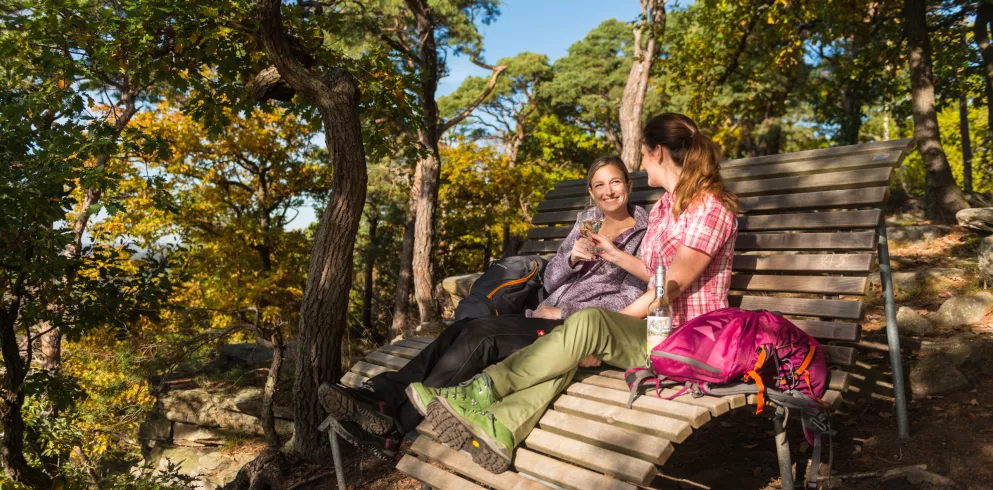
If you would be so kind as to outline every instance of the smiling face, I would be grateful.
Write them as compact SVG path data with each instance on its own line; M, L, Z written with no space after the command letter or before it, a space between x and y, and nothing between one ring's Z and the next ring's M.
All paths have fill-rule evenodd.
M594 203L606 214L626 208L631 187L631 182L625 182L624 173L614 165L606 165L596 171L590 180L589 191Z

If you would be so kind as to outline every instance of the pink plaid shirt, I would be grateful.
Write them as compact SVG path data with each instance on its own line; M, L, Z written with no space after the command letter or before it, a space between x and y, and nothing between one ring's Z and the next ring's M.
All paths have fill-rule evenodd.
M728 306L727 297L729 291L734 247L737 231L737 223L735 215L725 208L717 197L709 194L695 202L676 219L671 215L675 197L667 192L655 205L650 213L647 231L642 243L639 254L645 264L651 278L649 288L654 290L654 271L658 260L668 270L680 244L707 254L713 259L698 278L672 302L673 322L674 327L705 313Z

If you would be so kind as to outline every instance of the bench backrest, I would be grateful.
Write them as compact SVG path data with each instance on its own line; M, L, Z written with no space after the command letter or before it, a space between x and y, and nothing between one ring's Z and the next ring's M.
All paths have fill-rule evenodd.
M721 164L721 173L731 190L738 195L741 207L729 304L747 309L764 309L783 313L798 326L825 343L825 352L832 364L849 365L855 363L855 348L836 343L859 341L869 282L868 277L875 260L879 226L894 169L900 165L911 143L905 139L728 161ZM559 182L540 204L521 254L553 254L588 201L584 179ZM644 171L632 174L634 186L631 202L649 209L665 191L648 187Z

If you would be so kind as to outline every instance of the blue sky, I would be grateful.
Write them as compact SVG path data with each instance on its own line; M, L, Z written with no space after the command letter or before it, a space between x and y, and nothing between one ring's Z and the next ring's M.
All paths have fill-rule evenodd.
M503 0L500 7L501 15L490 25L480 27L484 37L484 61L494 65L499 59L527 51L547 55L552 62L567 54L568 46L584 37L587 33L605 20L613 18L623 21L633 21L640 13L640 3L636 0ZM486 76L489 72L473 64L465 57L449 57L448 62L449 75L441 80L437 94L439 97L452 93L467 76ZM317 219L310 204L303 206L295 220L287 226L292 229L304 228Z

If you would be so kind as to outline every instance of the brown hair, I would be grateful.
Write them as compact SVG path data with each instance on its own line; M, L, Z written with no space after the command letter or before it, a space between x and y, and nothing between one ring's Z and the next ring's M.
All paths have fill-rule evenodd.
M676 113L664 113L648 120L644 129L643 136L644 146L653 151L660 146L665 147L676 165L683 169L673 193L675 197L672 216L677 217L698 199L708 194L715 195L727 209L733 213L738 213L738 199L733 193L727 190L719 172L719 162L723 159L719 146L700 132L696 123L687 116Z
M602 168L608 166L613 166L619 169L623 176L625 185L631 182L629 172L622 160L622 159L615 155L609 155L607 156L603 156L595 160L590 166L586 174L586 179L587 187L590 188L592 183L592 179L596 172Z

